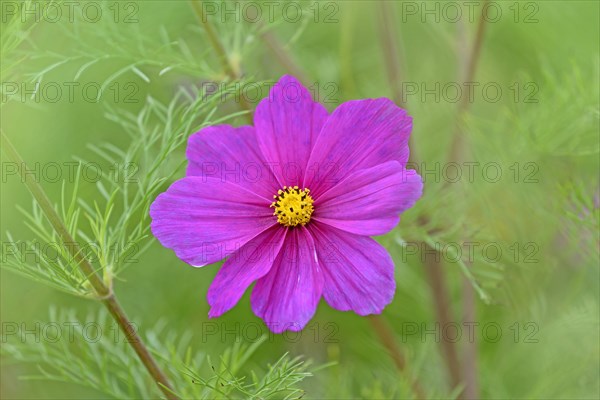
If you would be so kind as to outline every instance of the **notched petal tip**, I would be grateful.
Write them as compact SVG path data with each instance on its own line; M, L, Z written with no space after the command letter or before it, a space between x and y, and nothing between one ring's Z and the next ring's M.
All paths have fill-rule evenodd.
M254 121L259 147L265 159L281 186L293 184L301 185L307 168L307 163L314 145L328 116L327 109L314 100L310 92L295 78L286 74L270 90L269 96L260 101L254 115Z
M255 314L264 320L271 330L277 334L287 330L297 331L302 329L315 314L323 289L323 277L317 264L312 257L315 251L315 244L309 231L305 228L291 229L286 237L285 242L269 273L258 280L252 292L251 299L252 308Z
M394 104L390 99L384 98L353 100L341 104L329 115L318 137L308 163L311 168L311 174L306 175L304 184L318 195L349 175L354 172L394 160L405 166L408 159L408 140L412 126L412 119L405 110Z
M321 224L316 224L310 229L317 244L317 251L319 255L319 263L322 269L324 277L323 297L331 307L341 311L352 311L361 316L380 313L393 299L396 287L393 260L385 248L369 237L354 234Z
M275 226L258 235L232 255L223 265L215 277L208 290L207 299L211 307L209 315L218 316L226 312L235 306L249 286L258 279L262 278L271 269L275 257L279 252L284 241L286 230Z

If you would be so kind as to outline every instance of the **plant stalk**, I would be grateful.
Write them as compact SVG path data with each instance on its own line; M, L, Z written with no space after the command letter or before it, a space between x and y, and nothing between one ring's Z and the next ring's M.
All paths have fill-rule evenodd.
M28 167L3 131L0 132L2 147L9 160L16 164L22 180L40 207L44 214L83 273L92 287L96 295L106 307L126 337L128 342L134 350L141 361L167 399L172 400L178 400L172 392L171 384L152 356L129 320L111 288L104 281L84 256L79 245L70 234L40 184L27 173Z
M481 51L486 25L485 19L482 14L479 18L475 39L468 56L468 60L458 59L464 63L459 70L460 75L464 72L463 82L472 82L475 76L476 71ZM458 161L464 158L464 153L466 146L463 130L463 119L470 106L470 102L468 100L468 96L461 96L458 104L455 131L448 158L449 161ZM485 7L489 0L484 0L483 7ZM466 40L466 35L463 35Z
M480 16L473 44L469 50L467 30L463 21L458 25L459 30L459 39L462 44L463 52L469 51L467 58L462 57L458 59L464 61L458 71L464 82L472 82L475 76L484 38L485 29L487 25L484 18ZM467 399L476 399L480 398L477 368L478 351L477 341L465 343L461 373L464 385L463 397ZM459 162L465 158L468 150L463 129L463 119L470 106L465 95L458 106L455 132L449 156L449 161ZM473 322L476 317L476 298L474 289L466 277L463 277L462 287L463 309L463 314L462 318L464 322ZM487 4L489 0L484 0L483 7ZM466 267L471 267L469 262Z
M382 21L380 33L387 75L391 87L393 100L401 107L405 107L401 85L401 72L400 45L397 38L400 37L392 19L394 12L393 3L385 1L379 2ZM429 284L431 288L435 313L437 321L443 325L452 321L451 312L449 308L450 300L441 263L435 258L425 260L425 267ZM443 355L451 386L454 388L461 384L459 358L454 344L442 338L441 345ZM409 165L419 171L418 157L414 145L412 134L409 140L410 155L409 160ZM424 215L419 222L423 225L427 224L428 218ZM426 243L422 244L430 248Z
M425 268L430 285L432 293L436 318L439 324L443 327L454 322L450 306L451 301L448 290L442 263L437 258L426 257L425 262ZM461 370L459 359L455 345L443 336L440 341L446 367L452 389L454 389L462 384ZM430 250L433 248L424 242L422 245L427 246ZM461 399L461 393L457 398Z
M302 70L286 50L277 36L273 34L270 30L266 29L262 21L259 21L260 27L263 31L260 33L260 37L274 55L278 61L286 70L300 81L306 83L308 80Z
M239 71L233 64L227 53L225 48L218 35L216 30L204 12L202 5L202 1L198 0L190 0L190 3L193 10L204 29L212 46L216 52L224 72L231 81L236 81L241 79L242 77ZM240 104L243 109L249 113L245 115L251 125L253 123L252 108L242 93L240 95Z
M388 80L392 91L392 98L396 104L403 108L406 108L402 91L402 59L400 55L403 48L400 41L401 36L393 21L393 16L395 15L394 2L382 1L379 2L382 21L380 31L380 35ZM412 166L416 166L418 157L415 148L414 137L412 134L409 138L409 147L410 151L409 156L408 165Z
M385 320L379 315L369 315L367 318L394 362L398 371L406 375L411 384L411 387L416 399L421 400L426 398L425 393L420 384L416 379L408 375L406 360L396 341L395 337L392 330Z
M480 399L477 365L478 355L477 340L467 341L463 350L462 369L462 373L464 380L464 390L463 394L465 399L472 400ZM474 322L476 317L476 294L470 281L463 277L462 287L463 307L463 322L470 323ZM470 268L470 263L466 265Z

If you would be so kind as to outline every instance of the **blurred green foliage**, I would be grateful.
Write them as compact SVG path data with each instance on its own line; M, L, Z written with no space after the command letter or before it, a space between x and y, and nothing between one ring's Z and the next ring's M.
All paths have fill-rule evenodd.
M464 12L465 24L450 21L445 2L392 2L393 18L399 37L405 107L414 118L413 145L425 183L425 195L392 233L380 238L396 262L397 294L384 314L408 360L409 375L419 380L430 398L452 398L437 337L445 327L437 329L431 291L424 268L421 240L440 245L452 310L461 333L455 344L462 360L469 342L469 330L461 319L464 312L464 271L470 271L479 290L473 332L478 354L476 369L482 398L599 398L599 261L599 2L589 1L493 1L503 14L496 22L488 22L475 77L474 97L465 116L457 117L456 86L467 92L459 77L465 56L463 37L471 44L477 27L464 2L451 2ZM208 321L205 294L219 266L192 269L135 226L144 224L143 208L133 215L129 203L139 192L143 203L184 173L184 139L202 126L227 120L235 124L246 124L234 96L202 98L211 82L227 82L219 60L188 1L75 2L72 21L64 3L51 3L63 12L62 16L11 13L21 2L2 1L2 129L31 166L38 165L41 184L56 204L76 187L64 164L79 160L97 163L110 172L115 160L139 159L140 169L122 171L115 185L131 191L112 205L109 225L119 226L126 215L131 231L110 234L127 238L132 230L146 249L110 272L116 274L115 291L141 332L152 335L159 320L175 338L164 337L165 347L186 337L196 355L217 360L235 344L253 348L239 375L250 377L250 370L267 371L285 352L327 366L305 380L304 368L294 369L305 398L411 398L410 382L400 375L365 317L335 311L322 302L312 323L299 335L272 335L250 309L248 296L222 318ZM302 67L310 88L318 89L329 110L349 99L393 96L385 66L380 3L369 1L301 1L302 17L278 3L269 22L267 2L252 2L265 13L261 24L250 21L255 16L236 1L212 2L217 11L210 17L234 65L244 74L241 82L253 104L267 94L267 84L286 72L262 38L264 31L275 35L291 58ZM48 307L73 310L61 320L78 321L98 316L98 303L77 298L3 269L1 277L2 347L29 345L8 330L16 324L32 330L37 322L52 322ZM3 354L1 398L97 398L106 394L86 383L21 380L18 376L37 375L49 360L34 355L28 362L9 351ZM27 219L18 209L31 210L31 196L3 161L1 203L3 266L9 265L5 244L33 238ZM95 202L103 207L110 202L92 178L80 180L76 204L82 233L94 231L85 215L94 215ZM463 125L469 147L455 184L455 171L446 164L457 120ZM453 243L464 253L467 241L478 243L469 266L454 260ZM154 171L151 167L159 157L171 133L173 149ZM179 378L176 383L209 378L210 371L199 366L195 377ZM48 163L57 163L65 181L49 179ZM235 82L228 82L220 91L236 92ZM32 2L26 7L49 7L47 2ZM423 214L430 216L426 228L418 220ZM424 13L425 7L435 10L437 4L440 15ZM476 163L470 180L466 163ZM492 251L500 246L503 252L498 258ZM177 97L179 109L169 109ZM37 81L42 91L32 94ZM156 350L163 339L155 336ZM481 14L482 2L473 9Z

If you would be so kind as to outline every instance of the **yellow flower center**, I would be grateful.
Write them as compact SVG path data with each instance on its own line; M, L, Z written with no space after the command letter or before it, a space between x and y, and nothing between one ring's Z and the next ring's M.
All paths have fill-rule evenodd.
M275 211L273 215L277 216L278 222L283 225L289 227L300 225L304 226L308 223L314 210L313 203L313 198L309 195L310 189L301 189L297 186L291 187L284 186L283 190L279 189L277 195L273 196L275 200L270 207L274 207Z

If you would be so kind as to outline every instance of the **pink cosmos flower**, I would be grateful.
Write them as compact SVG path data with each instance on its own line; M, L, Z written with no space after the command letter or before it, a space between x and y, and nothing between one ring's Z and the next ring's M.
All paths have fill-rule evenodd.
M150 209L152 232L164 246L173 249L178 257L187 263L200 267L228 257L209 288L210 317L218 317L233 307L252 283L256 282L251 295L252 310L276 333L301 330L313 316L322 296L331 307L344 311L352 310L360 315L380 313L391 301L395 291L394 264L386 250L369 236L386 234L398 224L400 213L411 207L422 194L422 180L415 171L405 169L409 154L408 141L413 119L403 110L386 98L348 101L329 114L294 77L284 75L255 109L254 126L232 127L227 125L209 126L190 137L187 150L189 162L186 177L174 183L154 201Z

